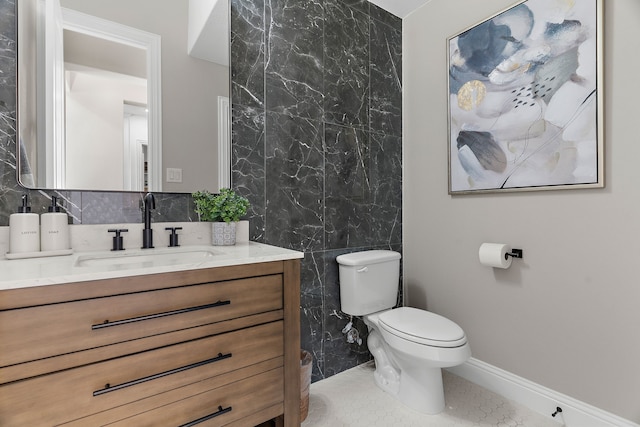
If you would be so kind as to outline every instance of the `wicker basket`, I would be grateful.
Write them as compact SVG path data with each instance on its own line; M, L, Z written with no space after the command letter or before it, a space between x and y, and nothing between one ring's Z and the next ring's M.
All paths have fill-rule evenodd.
M300 416L301 422L307 419L309 407L309 391L311 382L312 362L313 358L310 352L301 349L300 356L300 372L301 378L300 385L301 389L300 408Z

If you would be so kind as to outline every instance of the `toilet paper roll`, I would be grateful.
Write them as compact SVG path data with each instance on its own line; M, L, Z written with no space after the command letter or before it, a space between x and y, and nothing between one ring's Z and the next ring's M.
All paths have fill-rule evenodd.
M479 249L479 260L482 265L491 267L504 269L509 268L512 262L512 257L506 256L507 253L511 252L511 248L509 245L497 243L483 243Z

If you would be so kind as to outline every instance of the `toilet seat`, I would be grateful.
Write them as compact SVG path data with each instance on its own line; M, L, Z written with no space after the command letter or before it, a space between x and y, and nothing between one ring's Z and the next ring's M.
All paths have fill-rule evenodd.
M464 345L467 341L464 331L454 322L440 315L423 310L409 307L401 307L382 313L378 316L379 326L389 333L401 338L416 343L436 347L449 348L458 347Z

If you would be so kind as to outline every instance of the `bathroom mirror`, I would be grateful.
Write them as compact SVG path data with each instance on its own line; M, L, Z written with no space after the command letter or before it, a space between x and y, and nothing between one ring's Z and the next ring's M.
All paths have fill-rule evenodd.
M230 183L229 50L229 0L21 0L17 2L18 36L18 181L28 188L78 190L191 192L205 188L213 192Z

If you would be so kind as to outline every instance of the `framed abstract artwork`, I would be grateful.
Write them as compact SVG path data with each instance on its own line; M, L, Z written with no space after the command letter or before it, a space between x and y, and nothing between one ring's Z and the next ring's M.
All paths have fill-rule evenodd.
M603 0L525 0L447 39L448 65L449 194L604 187L604 158L602 16Z

